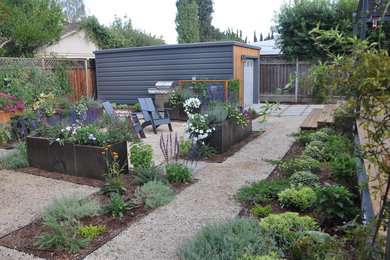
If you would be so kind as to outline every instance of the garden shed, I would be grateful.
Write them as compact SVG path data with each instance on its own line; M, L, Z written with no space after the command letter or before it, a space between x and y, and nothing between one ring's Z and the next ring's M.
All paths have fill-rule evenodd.
M126 48L95 51L96 65L97 90L99 99L106 100L120 104L135 104L138 97L154 97L148 93L148 89L154 87L157 81L172 81L201 79L218 80L240 79L240 100L241 104L249 105L258 102L259 96L259 71L260 47L250 45L232 41L222 42L196 43Z

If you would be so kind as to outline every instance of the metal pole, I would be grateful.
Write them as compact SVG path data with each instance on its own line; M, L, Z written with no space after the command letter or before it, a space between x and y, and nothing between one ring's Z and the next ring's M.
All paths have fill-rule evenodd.
M360 37L363 42L366 38L366 34L367 20L367 12L368 4L368 0L363 0L363 7L362 5L363 16L361 28L361 33Z
M296 67L295 84L295 91L294 102L297 103L298 103L298 97L299 81L299 61L297 57L296 62Z
M89 94L89 87L88 72L88 61L86 58L85 63L85 69L86 85L86 95L88 98Z

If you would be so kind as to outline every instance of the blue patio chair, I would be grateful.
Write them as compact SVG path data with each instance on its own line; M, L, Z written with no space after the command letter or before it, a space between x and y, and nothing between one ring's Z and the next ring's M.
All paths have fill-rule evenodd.
M170 119L168 110L172 110L168 108L160 109L156 109L153 102L151 98L138 98L140 105L144 118L145 121L141 125L143 129L148 125L152 125L153 131L156 135L157 133L157 128L161 125L167 124L170 132L173 132ZM159 111L164 112L164 118L160 116Z
M136 113L131 113L131 116L133 120L134 124L134 130L139 134L141 138L146 138L145 134L141 125L139 121L138 117ZM108 101L106 101L102 103L102 104L108 115L111 116L121 117L120 115L117 115L110 102ZM121 116L123 117L125 116Z

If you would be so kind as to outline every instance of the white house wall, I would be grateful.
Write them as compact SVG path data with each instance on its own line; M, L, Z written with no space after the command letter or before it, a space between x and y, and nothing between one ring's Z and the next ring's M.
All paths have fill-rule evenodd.
M57 43L50 46L41 47L37 52L37 56L42 57L51 57L55 54L55 57L76 58L94 58L95 56L93 52L99 49L89 38L85 30L81 30L71 34L64 37Z

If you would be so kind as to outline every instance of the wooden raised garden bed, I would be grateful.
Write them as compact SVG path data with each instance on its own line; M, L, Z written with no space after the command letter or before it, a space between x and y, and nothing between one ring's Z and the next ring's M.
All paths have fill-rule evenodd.
M22 114L23 112L23 110L21 109L17 109L15 112L11 111L6 111L0 110L0 121L5 122L5 123L9 121L10 121L11 117L16 114Z
M228 123L225 125L215 127L216 129L210 138L209 143L210 146L215 148L218 153L222 153L226 152L229 148L237 143L250 136L252 132L252 123L250 120L247 125L248 126L243 127L239 125L236 125Z
M50 145L50 140L42 137L27 137L26 140L29 165L31 166L49 171L59 172L69 175L97 179L104 179L104 174L108 172L107 166L102 153L104 151L104 147L82 145L66 143L63 146L56 142ZM111 152L117 152L120 165L127 163L127 142L120 142L111 145ZM123 173L128 173L128 167L124 167Z

